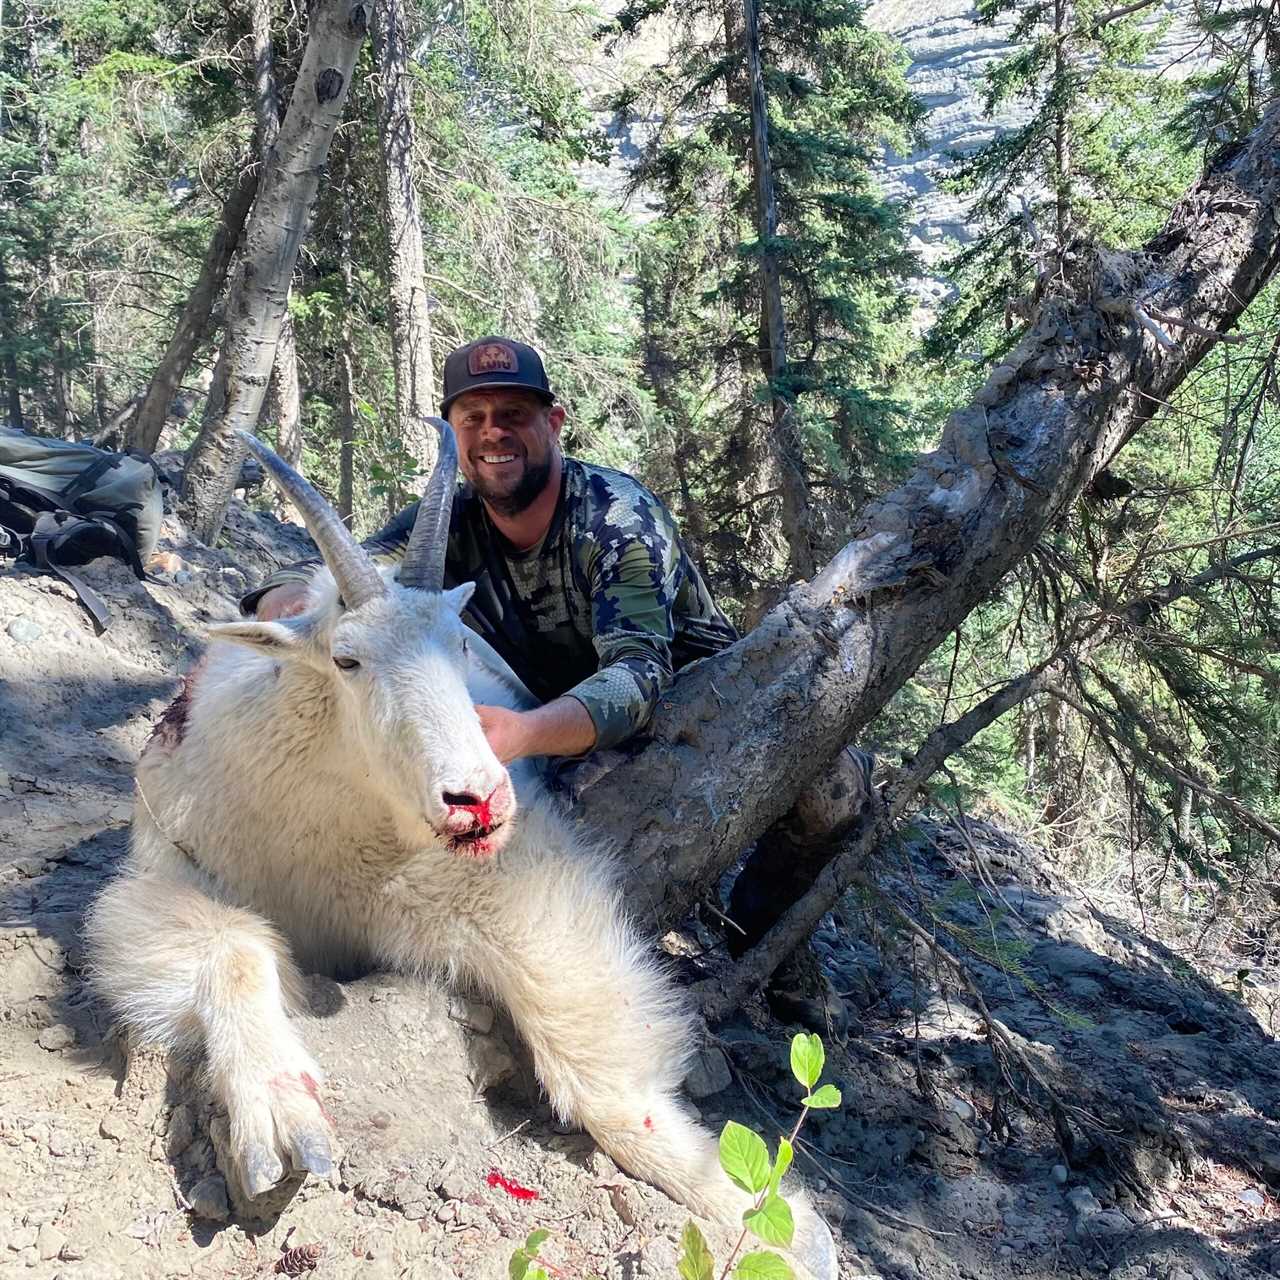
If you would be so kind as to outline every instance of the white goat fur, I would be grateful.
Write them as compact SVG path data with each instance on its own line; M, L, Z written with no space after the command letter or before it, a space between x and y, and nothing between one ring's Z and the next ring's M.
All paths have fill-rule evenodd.
M503 772L481 732L472 701L518 705L506 681L463 656L460 612L471 588L433 594L388 583L388 595L344 613L328 570L319 570L304 615L281 623L244 622L217 628L206 663L193 681L182 739L152 742L139 764L140 803L125 869L95 903L87 927L96 984L138 1038L173 1051L205 1051L211 1088L228 1109L237 1175L250 1195L260 1194L293 1166L324 1173L328 1163L327 1127L312 1083L323 1077L287 1016L297 970L332 971L361 963L458 978L488 990L509 1009L557 1113L583 1125L619 1164L705 1216L737 1223L749 1199L721 1173L714 1138L687 1115L677 1097L693 1036L676 994L625 917L609 859L573 831L531 771L514 770L520 806L505 846L487 859L459 855L440 837L440 790L488 792ZM833 1274L834 1255L827 1231L797 1196L797 1252L817 1274ZM359 654L361 671L338 671L333 657Z

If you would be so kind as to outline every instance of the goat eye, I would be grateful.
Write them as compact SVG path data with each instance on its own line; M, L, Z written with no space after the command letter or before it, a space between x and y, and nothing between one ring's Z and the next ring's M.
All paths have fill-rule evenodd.
M342 656L337 656L332 659L335 666L344 671L351 671L359 669L360 665L359 661L353 658Z

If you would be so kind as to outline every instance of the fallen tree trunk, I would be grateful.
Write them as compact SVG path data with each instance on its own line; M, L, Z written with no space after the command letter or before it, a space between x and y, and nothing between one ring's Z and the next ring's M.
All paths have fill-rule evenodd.
M1160 407L1271 278L1280 254L1280 107L1272 109L1245 143L1220 154L1174 209L1164 229L1142 251L1125 253L1070 247L1023 341L992 373L973 404L951 415L937 450L924 456L906 484L863 509L858 536L813 581L798 587L745 639L683 675L659 707L651 745L582 792L577 807L583 821L613 836L629 869L632 906L659 929L679 919L748 844L791 806L798 794L881 709L935 647L988 595L1095 475Z

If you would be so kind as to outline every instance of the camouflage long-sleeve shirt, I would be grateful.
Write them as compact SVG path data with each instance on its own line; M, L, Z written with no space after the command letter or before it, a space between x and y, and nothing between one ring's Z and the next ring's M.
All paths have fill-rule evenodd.
M713 600L667 509L647 488L625 473L565 458L559 503L542 543L527 552L516 552L490 521L478 496L467 486L460 487L454 499L444 584L477 583L464 620L490 642L535 695L544 700L567 694L582 702L596 727L598 749L616 745L645 726L674 671L733 642L737 633ZM414 503L364 544L382 562L400 559L418 509ZM314 561L282 568L240 602L243 611L251 612L263 592L282 583L306 578Z

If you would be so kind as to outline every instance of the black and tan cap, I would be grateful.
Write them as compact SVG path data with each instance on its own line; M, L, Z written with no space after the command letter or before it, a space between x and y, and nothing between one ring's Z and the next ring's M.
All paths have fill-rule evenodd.
M453 401L459 396L469 391L509 388L527 389L538 394L549 404L556 398L550 387L540 355L532 346L501 336L486 336L458 348L447 357L444 368L441 414L446 416Z

